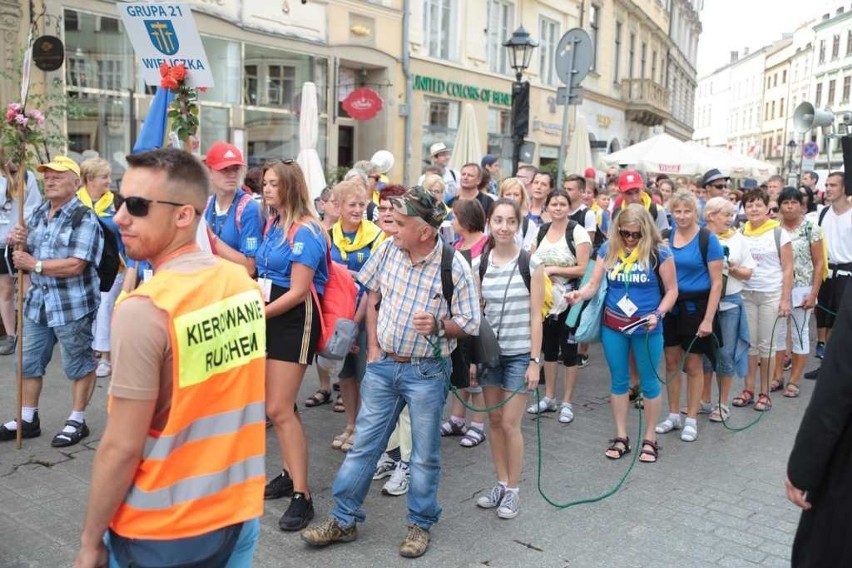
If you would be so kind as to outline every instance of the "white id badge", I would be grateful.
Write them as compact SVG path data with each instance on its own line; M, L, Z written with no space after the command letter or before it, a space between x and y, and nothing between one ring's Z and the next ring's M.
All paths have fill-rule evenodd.
M151 269L144 269L143 272L142 281L145 282L149 281L153 276L153 270Z
M267 278L258 278L258 284L260 285L263 298L266 303L270 303L272 281Z
M623 312L626 316L631 317L635 314L638 309L636 305L630 300L629 296L625 295L618 301L617 305Z

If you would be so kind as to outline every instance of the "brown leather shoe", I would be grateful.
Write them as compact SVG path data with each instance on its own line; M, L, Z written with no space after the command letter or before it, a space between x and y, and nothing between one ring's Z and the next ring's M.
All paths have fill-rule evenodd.
M422 556L426 551L430 542L430 535L429 531L414 524L408 525L408 532L406 537L400 547L400 555L407 558L416 558Z

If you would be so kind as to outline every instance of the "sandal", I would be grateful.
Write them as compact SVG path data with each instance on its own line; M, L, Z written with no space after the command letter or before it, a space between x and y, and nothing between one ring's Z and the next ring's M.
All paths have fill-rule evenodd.
M630 387L628 392L629 396L629 401L635 401L641 394L640 387L637 385Z
M605 453L606 457L613 460L621 459L625 454L630 453L631 449L629 445L629 437L617 437L609 440L610 444ZM609 454L614 451L617 455Z
M658 455L661 448L656 441L644 439L641 445L642 448L638 460L644 463L656 463L658 459Z
M68 419L64 425L74 428L74 431L70 432L66 432L62 431L55 435L51 443L51 446L56 448L67 447L77 444L84 438L89 436L90 432L88 427L84 421L82 422Z
M736 407L746 407L754 402L754 391L744 390L740 394L732 400L732 405Z
M800 393L800 387L796 384L791 382L787 384L786 388L783 394L784 397L791 398L795 398L799 397Z
M341 413L345 412L345 407L341 396L338 396L332 408L333 412L337 413Z
M763 412L771 410L772 404L770 397L765 393L760 393L754 406L755 411Z
M446 420L441 426L440 431L441 437L458 436L464 436L467 430L467 428L464 423L460 425L451 420Z
M784 383L783 378L773 378L770 382L769 393L776 392L781 390L785 387Z
M350 450L354 447L355 439L355 433L353 430L345 440L342 444L339 449L344 452L348 452Z
M317 390L312 396L305 400L304 405L307 407L314 407L331 403L332 399L330 391L321 390Z
M335 449L340 449L353 433L353 430L351 430L347 427L343 432L334 437L331 445Z
M477 446L483 442L486 437L483 431L475 427L470 426L467 430L459 442L460 446L469 448Z

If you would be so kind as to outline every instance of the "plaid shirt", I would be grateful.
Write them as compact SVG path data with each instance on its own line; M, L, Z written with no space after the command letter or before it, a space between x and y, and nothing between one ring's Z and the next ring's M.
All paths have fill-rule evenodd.
M53 277L31 272L32 284L28 291L24 307L24 315L31 320L52 327L60 326L75 321L97 309L100 301L99 279L96 268L103 251L103 234L93 212L84 216L77 228L72 228L72 213L78 207L86 207L75 197L55 212L53 217L49 220L50 203L46 201L35 210L28 221L27 250L38 260L77 258L88 262L80 275L68 277Z
M449 315L448 307L443 295L441 280L441 241L438 240L433 250L422 260L413 264L408 254L399 248L389 239L375 251L364 265L358 275L358 279L367 289L381 293L382 297L377 324L379 345L385 351L405 357L432 357L432 349L426 337L415 332L413 321L414 314L421 311L432 314L439 319L446 319ZM452 319L465 333L472 335L478 332L480 320L479 306L474 283L469 267L460 254L455 254L453 261L452 278L455 285L453 294ZM447 357L456 345L456 339L447 339L439 341L443 356Z

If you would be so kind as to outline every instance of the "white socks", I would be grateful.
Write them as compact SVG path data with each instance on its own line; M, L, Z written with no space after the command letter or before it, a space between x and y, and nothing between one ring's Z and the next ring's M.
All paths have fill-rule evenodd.
M22 419L26 422L32 422L34 418L35 412L37 411L37 407L22 407ZM4 424L4 426L7 430L14 431L17 429L17 420L12 420Z
M72 411L68 419L69 420L73 420L82 423L85 421L85 411ZM63 428L62 432L70 434L76 431L74 427L67 425Z

